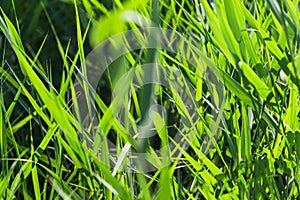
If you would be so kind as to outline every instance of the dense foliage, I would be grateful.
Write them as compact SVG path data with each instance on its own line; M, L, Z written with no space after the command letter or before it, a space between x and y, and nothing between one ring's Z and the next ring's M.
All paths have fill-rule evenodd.
M264 1L230 0L130 0L123 1L71 0L52 1L48 0L1 0L0 5L0 85L0 199L298 199L300 195L300 182L299 79L300 5L298 0L268 0ZM114 35L133 29L141 42L148 36L141 28L149 26L179 34L182 41L176 42L176 51L172 52L158 48L165 43L160 41L150 48L135 49L113 60L94 90L85 82L90 52L104 41L110 41L118 49L122 44L130 46L132 37L124 37L122 43L114 42ZM149 75L142 72L143 66L152 62L159 62L164 66L160 72L170 85L148 83L143 86L137 85ZM82 85L86 99L89 118L92 111L98 123L83 120L76 84ZM146 123L150 114L153 122L148 128L155 136L138 140L138 127ZM120 86L119 80L134 69L137 77L137 83L127 77L126 84ZM146 113L153 103L166 110L166 115L159 111ZM147 153L142 161L130 156L129 152ZM121 98L113 97L115 90L121 91L130 88ZM179 90L171 84L175 79L183 89ZM172 44L173 35L166 39L159 38ZM152 165L152 170L146 170L144 165ZM174 79L175 70L182 76ZM175 140L175 134L182 136L180 141ZM118 102L122 102L126 105L123 110ZM187 112L191 105L194 112Z

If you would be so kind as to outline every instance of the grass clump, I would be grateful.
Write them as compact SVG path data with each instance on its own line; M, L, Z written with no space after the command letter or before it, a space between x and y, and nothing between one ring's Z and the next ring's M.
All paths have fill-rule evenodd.
M170 0L100 1L93 0L71 1L67 0L58 2L35 0L24 2L18 0L8 1L0 2L0 49L1 57L0 80L1 85L0 94L0 199L295 199L299 198L300 135L299 128L299 30L299 0L240 1ZM94 71L92 67L104 68L103 63L109 65L102 71ZM166 35L148 30L168 30ZM105 51L97 50L99 44L105 44ZM138 42L139 48L135 48L134 38ZM140 137L144 133L151 134L146 137Z

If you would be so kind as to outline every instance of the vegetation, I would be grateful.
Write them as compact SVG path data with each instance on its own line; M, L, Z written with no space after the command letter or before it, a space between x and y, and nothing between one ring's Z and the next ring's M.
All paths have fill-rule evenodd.
M0 50L1 56L0 79L0 199L298 199L300 195L300 185L299 79L300 5L298 0L268 0L264 1L236 0L128 0L124 1L70 0L51 1L43 0L1 0L0 5ZM90 70L94 66L99 67L104 59L109 65L103 72ZM130 50L119 56L118 52L124 45ZM163 32L147 32L147 26ZM94 74L97 82L88 82ZM99 44L107 45L98 52ZM149 133L152 137L140 137L145 133ZM135 38L139 48L133 48Z

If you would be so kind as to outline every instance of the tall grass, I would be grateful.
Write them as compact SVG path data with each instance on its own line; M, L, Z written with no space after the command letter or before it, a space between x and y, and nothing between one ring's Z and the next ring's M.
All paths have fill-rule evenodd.
M19 1L5 1L0 2L0 45L1 49L0 88L0 199L297 199L300 195L300 186L299 77L300 5L298 0L266 1L217 0L213 1L197 0L155 0L101 1L91 0L54 2L41 0ZM183 37L183 43L176 43L178 52L171 52L161 48L165 42L155 41L154 47L135 49L113 60L95 85L88 82L90 65L89 60L90 51L106 40L111 46L107 51L117 52L121 45L130 46L132 38L122 38L122 42L111 40L118 34L132 29L141 44L150 36L142 30L145 26L166 29ZM168 86L154 83L141 86L148 76L155 78L155 74L167 80ZM143 70L146 63L161 63L163 67L161 72L156 64L147 75ZM156 134L150 138L138 139L140 130ZM155 104L166 110L164 115L159 109L149 114L148 110ZM113 96L115 91L122 91L121 99ZM172 44L173 35L169 35L168 41ZM136 153L145 153L136 160ZM181 136L179 141L174 139L176 134ZM173 85L174 80L183 90ZM192 105L194 112L187 112ZM151 166L151 170L145 170L145 166ZM82 88L78 94L77 86Z

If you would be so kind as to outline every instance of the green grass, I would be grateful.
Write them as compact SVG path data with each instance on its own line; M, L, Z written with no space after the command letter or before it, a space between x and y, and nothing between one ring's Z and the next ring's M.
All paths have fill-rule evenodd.
M69 0L52 1L34 0L24 2L20 0L2 0L0 4L0 51L1 55L0 80L0 199L298 199L300 195L300 177L299 80L300 4L298 0L266 1L217 0L213 1L197 0L129 0L125 1ZM119 35L131 29L139 45L151 47L133 50L113 60L96 83L89 83L91 62L90 52L105 40L110 46L106 53L115 54L123 46L132 44L131 38ZM155 38L147 44L147 34L142 28L149 26L169 31L164 41L158 34L151 35ZM144 81L157 76L166 80L166 85L155 83L144 85ZM145 74L145 66L150 63L160 63L162 67L154 66ZM158 108L148 115L147 111L155 105L166 110L163 114ZM139 138L143 132L156 134L150 138ZM174 47L175 51L167 50L166 45ZM83 89L78 95L78 86Z

